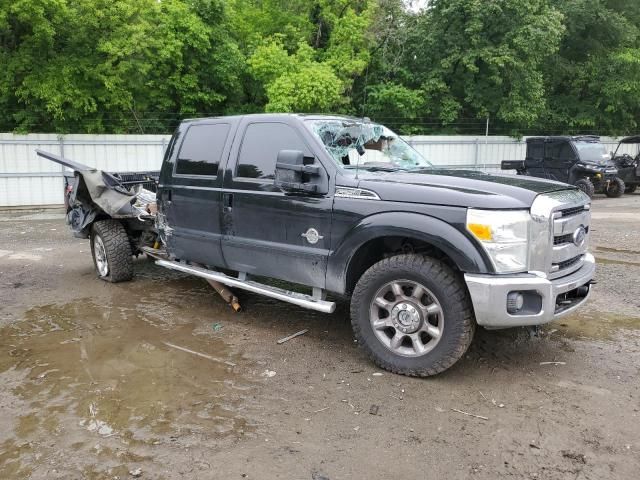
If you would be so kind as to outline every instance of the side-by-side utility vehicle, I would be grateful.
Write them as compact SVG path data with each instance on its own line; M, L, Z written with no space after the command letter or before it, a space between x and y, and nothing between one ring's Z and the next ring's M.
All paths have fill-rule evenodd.
M611 154L601 142L598 136L553 136L551 137L531 137L526 140L526 155L525 160L511 160L503 161L501 165L503 170L516 170L518 175L523 175L553 180L575 185L590 197L596 193L603 193L610 197L619 197L625 192L625 183L618 175L618 169L611 159Z
M625 193L634 193L640 183L640 152L637 148L640 144L640 135L633 135L621 139L613 155L613 160L618 170L618 174L625 184ZM636 151L633 155L626 153L621 153L620 148L624 145L636 145Z
M127 188L119 184L118 177L40 151L42 155L75 169L68 206L70 223L76 235L89 238L98 277L114 282L132 279L134 254L145 253L155 258L158 265L323 312L332 313L337 299L350 297L351 319L356 339L378 366L405 375L424 376L436 374L452 366L467 350L477 325L492 329L543 324L575 309L588 298L595 269L594 257L588 251L590 220L590 198L574 186L541 179L436 169L393 131L365 119L331 116L278 114L237 116L183 121L173 136L164 155L156 196L139 187ZM269 278L296 284L291 291L269 285Z

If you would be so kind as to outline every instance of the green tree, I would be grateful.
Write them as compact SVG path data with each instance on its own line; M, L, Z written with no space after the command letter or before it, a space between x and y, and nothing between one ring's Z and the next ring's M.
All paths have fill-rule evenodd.
M563 30L561 13L549 6L548 0L496 0L489 2L481 0L434 0L419 17L408 41L405 59L408 69L414 73L411 86L422 89L426 115L438 118L444 123L452 123L465 118L484 118L488 116L503 124L532 125L545 110L543 66L548 57L557 50Z
M310 22L314 24L312 38L300 38L295 50L287 47L287 35L275 34L265 38L256 46L248 59L249 69L254 79L260 83L265 95L265 111L310 111L325 112L350 110L349 103L353 81L366 69L369 59L368 29L376 3L370 1L350 2L346 0L322 0L311 4L308 13Z
M640 114L640 5L636 0L570 0L556 2L556 7L564 13L566 28L560 49L545 65L545 79L549 94L548 109L545 127L546 131L568 132L591 131L597 133L617 134L632 131L637 128Z
M88 0L80 2L67 0L19 0L0 4L0 62L4 68L0 78L0 107L10 114L0 121L3 129L15 127L25 130L47 128L56 131L82 131L93 132L155 129L165 129L172 120L149 112L170 112L179 116L201 112L223 112L239 91L238 78L245 66L241 53L228 34L228 27L222 2L214 0L194 0L189 3L177 0Z

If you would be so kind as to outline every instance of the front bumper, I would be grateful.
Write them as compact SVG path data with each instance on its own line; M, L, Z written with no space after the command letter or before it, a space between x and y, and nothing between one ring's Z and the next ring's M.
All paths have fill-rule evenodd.
M564 277L552 280L532 274L502 275L489 275L465 274L465 279L471 298L475 313L477 324L489 328L503 328L544 324L572 311L586 301L590 293L590 285L595 273L595 257L587 253L580 269ZM525 302L525 307L518 313L510 314L507 310L507 297L510 292L523 292L530 301Z

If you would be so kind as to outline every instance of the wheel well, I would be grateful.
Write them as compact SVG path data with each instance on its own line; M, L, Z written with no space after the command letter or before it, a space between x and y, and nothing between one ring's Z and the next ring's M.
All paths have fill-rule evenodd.
M403 254L419 253L442 261L455 271L459 271L457 265L440 249L427 242L407 237L395 236L389 236L373 239L360 246L349 262L346 278L346 293L352 292L358 280L371 266L387 257Z

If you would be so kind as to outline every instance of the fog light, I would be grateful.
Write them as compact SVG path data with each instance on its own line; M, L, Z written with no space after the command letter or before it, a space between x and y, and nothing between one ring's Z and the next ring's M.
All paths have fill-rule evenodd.
M510 314L514 314L518 312L523 308L524 304L524 297L522 293L518 292L510 292L507 297L507 312Z

